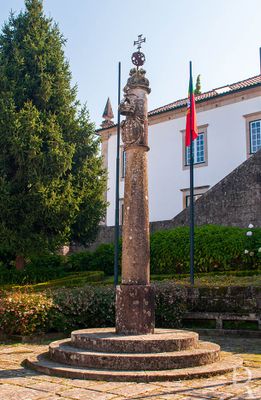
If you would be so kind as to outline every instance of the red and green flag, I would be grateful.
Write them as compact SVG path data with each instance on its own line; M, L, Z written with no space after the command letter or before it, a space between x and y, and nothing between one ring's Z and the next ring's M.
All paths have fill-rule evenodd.
M192 76L190 75L189 89L188 96L187 112L186 119L186 133L185 144L186 146L190 146L191 142L191 129L192 131L192 141L196 139L198 136L198 134L196 116L195 99L193 85Z

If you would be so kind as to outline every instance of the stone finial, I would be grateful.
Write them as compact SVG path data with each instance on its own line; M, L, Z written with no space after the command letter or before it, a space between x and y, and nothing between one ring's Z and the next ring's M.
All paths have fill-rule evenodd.
M133 88L140 87L144 89L149 93L151 92L151 89L149 87L149 80L145 77L146 72L145 70L141 68L141 69L132 68L129 73L130 77L128 79L127 84L124 89L125 93L131 88Z
M109 127L114 125L114 123L112 120L114 117L110 100L110 98L108 97L104 110L102 117L105 119L102 122L101 127L104 128Z

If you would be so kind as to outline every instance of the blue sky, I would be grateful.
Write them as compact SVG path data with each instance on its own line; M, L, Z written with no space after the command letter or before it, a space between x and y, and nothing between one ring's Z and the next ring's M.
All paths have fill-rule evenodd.
M133 51L133 42L141 32L148 39L143 48L147 60L145 66L152 90L149 100L149 110L184 97L187 95L189 61L192 60L194 80L200 72L203 91L231 83L259 74L259 48L261 44L261 0L140 0L44 0L44 11L58 23L61 31L67 39L65 54L69 60L74 82L78 83L78 98L87 104L91 118L99 126L107 97L110 96L116 116L117 90L117 75L118 61L122 61L122 83L125 84L131 64L130 58ZM10 10L18 11L24 7L24 0L0 0L1 9L0 24L7 20Z

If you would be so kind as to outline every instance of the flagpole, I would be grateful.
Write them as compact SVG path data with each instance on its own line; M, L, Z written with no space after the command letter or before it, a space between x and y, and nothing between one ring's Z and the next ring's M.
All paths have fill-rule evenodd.
M114 244L114 286L116 287L118 284L118 270L119 248L119 179L120 159L119 161L120 155L120 114L119 109L121 90L121 61L118 64L118 112L117 117L118 115L117 122L117 140L116 163L116 184L115 207L115 221Z
M191 60L189 64L190 70L190 79L189 83L190 87L189 93L190 91L190 281L191 285L194 285L194 162L193 149L192 120L192 105L193 97L192 99L193 94L192 75L192 64Z

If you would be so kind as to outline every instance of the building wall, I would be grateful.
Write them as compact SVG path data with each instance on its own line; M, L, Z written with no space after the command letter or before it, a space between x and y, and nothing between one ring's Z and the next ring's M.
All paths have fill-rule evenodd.
M207 162L205 166L195 168L195 187L207 186L211 187L247 159L246 118L243 116L261 111L261 97L259 92L259 97L246 98L246 96L236 96L234 102L219 102L211 107L202 106L197 107L197 114L198 126L207 125ZM153 123L149 126L149 142L150 150L148 154L149 162L149 195L150 221L170 220L183 209L183 189L189 188L189 169L183 169L183 145L182 132L185 128L185 110L177 112L170 120ZM116 135L112 134L108 140L108 192L107 199L110 204L107 213L107 226L114 226L115 173L116 151ZM124 194L124 180L120 180L120 199Z
M251 223L256 227L261 227L261 149L260 149L220 181L213 187L202 197L195 202L195 225L213 224L217 225L247 227ZM171 222L167 221L166 225L167 229L171 224L171 227L189 225L189 209L185 209L173 218Z
M202 197L195 202L195 225L201 225L210 224L228 226L246 227L251 223L256 227L261 227L261 149L246 160L204 194ZM150 232L153 233L159 230L172 229L178 226L189 226L189 208L186 208L172 219L156 221L150 223ZM94 250L102 243L113 243L114 239L114 226L100 226L98 235L95 242L90 246L89 250ZM74 251L84 250L82 248L76 247Z

